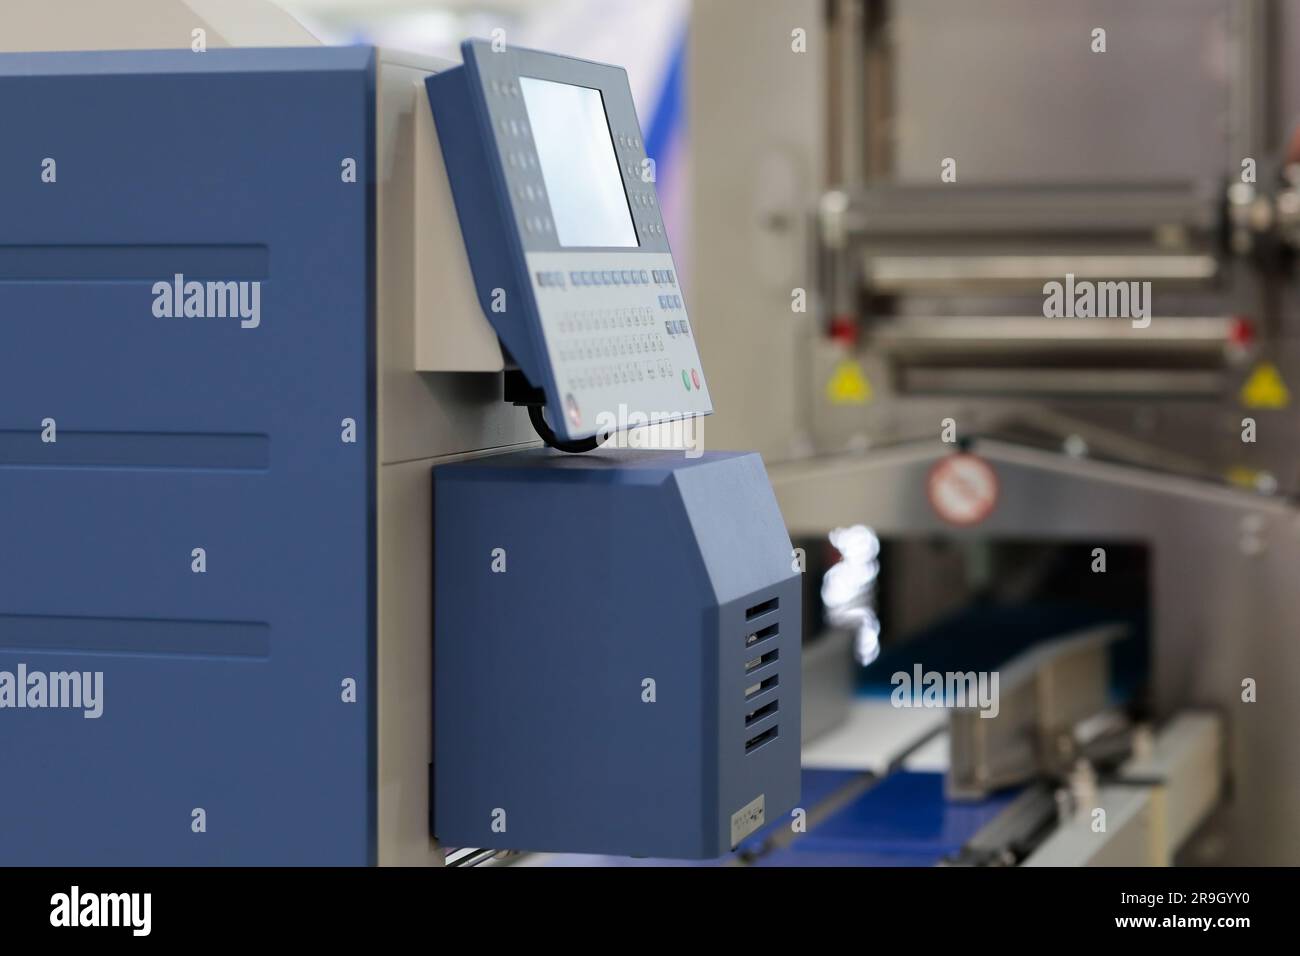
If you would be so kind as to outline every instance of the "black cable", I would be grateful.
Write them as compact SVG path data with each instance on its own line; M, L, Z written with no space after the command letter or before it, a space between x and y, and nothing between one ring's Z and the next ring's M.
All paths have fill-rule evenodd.
M572 441L566 441L559 438L543 417L543 405L531 404L527 406L530 420L536 432L546 445L566 453L575 454L591 451L600 446L609 437L599 435L589 438Z

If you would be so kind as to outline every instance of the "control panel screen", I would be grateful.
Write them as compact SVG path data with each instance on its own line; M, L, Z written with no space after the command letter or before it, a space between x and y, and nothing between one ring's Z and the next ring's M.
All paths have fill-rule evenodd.
M597 89L521 76L520 85L529 119L559 243L566 247L637 247L638 241L613 145L601 92Z

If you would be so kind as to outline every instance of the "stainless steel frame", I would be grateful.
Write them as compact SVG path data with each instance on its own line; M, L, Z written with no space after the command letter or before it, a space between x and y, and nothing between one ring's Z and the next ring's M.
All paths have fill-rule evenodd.
M1184 478L993 442L977 442L974 449L994 466L1001 490L995 513L975 530L959 530L945 524L933 511L924 492L928 472L950 449L937 442L877 451L868 455L780 465L769 469L784 516L793 534L812 534L849 523L865 523L883 536L924 533L1075 541L1127 540L1145 542L1153 551L1152 707L1161 720L1191 706L1216 710L1225 721L1231 792L1223 819L1226 828L1218 855L1221 862L1269 864L1300 863L1300 750L1292 730L1300 724L1300 694L1296 693L1300 651L1294 628L1300 617L1300 589L1295 586L1295 569L1300 566L1300 511L1291 505ZM1256 701L1243 700L1245 681L1255 681Z

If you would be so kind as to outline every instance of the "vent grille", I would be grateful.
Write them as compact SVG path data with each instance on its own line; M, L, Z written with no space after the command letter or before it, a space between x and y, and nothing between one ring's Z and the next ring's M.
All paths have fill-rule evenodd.
M779 724L775 722L779 711L780 700L775 691L779 684L778 664L780 657L780 641L779 598L773 597L747 608L744 617L744 690L741 711L745 733L744 754L751 754L779 736Z
M751 726L755 724L778 711L779 707L779 700L774 700L769 703L762 706L752 711L746 715L745 722L747 727Z
M762 732L746 741L745 748L746 755L752 753L764 745L778 736L779 730L778 726L775 725L767 730Z

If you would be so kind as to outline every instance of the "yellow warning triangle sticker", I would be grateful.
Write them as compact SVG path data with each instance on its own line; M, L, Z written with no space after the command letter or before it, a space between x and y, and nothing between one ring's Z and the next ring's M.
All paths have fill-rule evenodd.
M832 404L865 404L872 399L872 388L860 364L854 360L845 360L840 363L827 383L826 390L827 397Z
M1255 366L1242 388L1240 394L1241 403L1249 409L1281 409L1288 406L1290 399L1289 390L1276 366L1271 362L1264 361Z
M1227 471L1225 475L1226 480L1231 484L1252 489L1256 487L1256 483L1259 472L1242 466L1234 466Z

